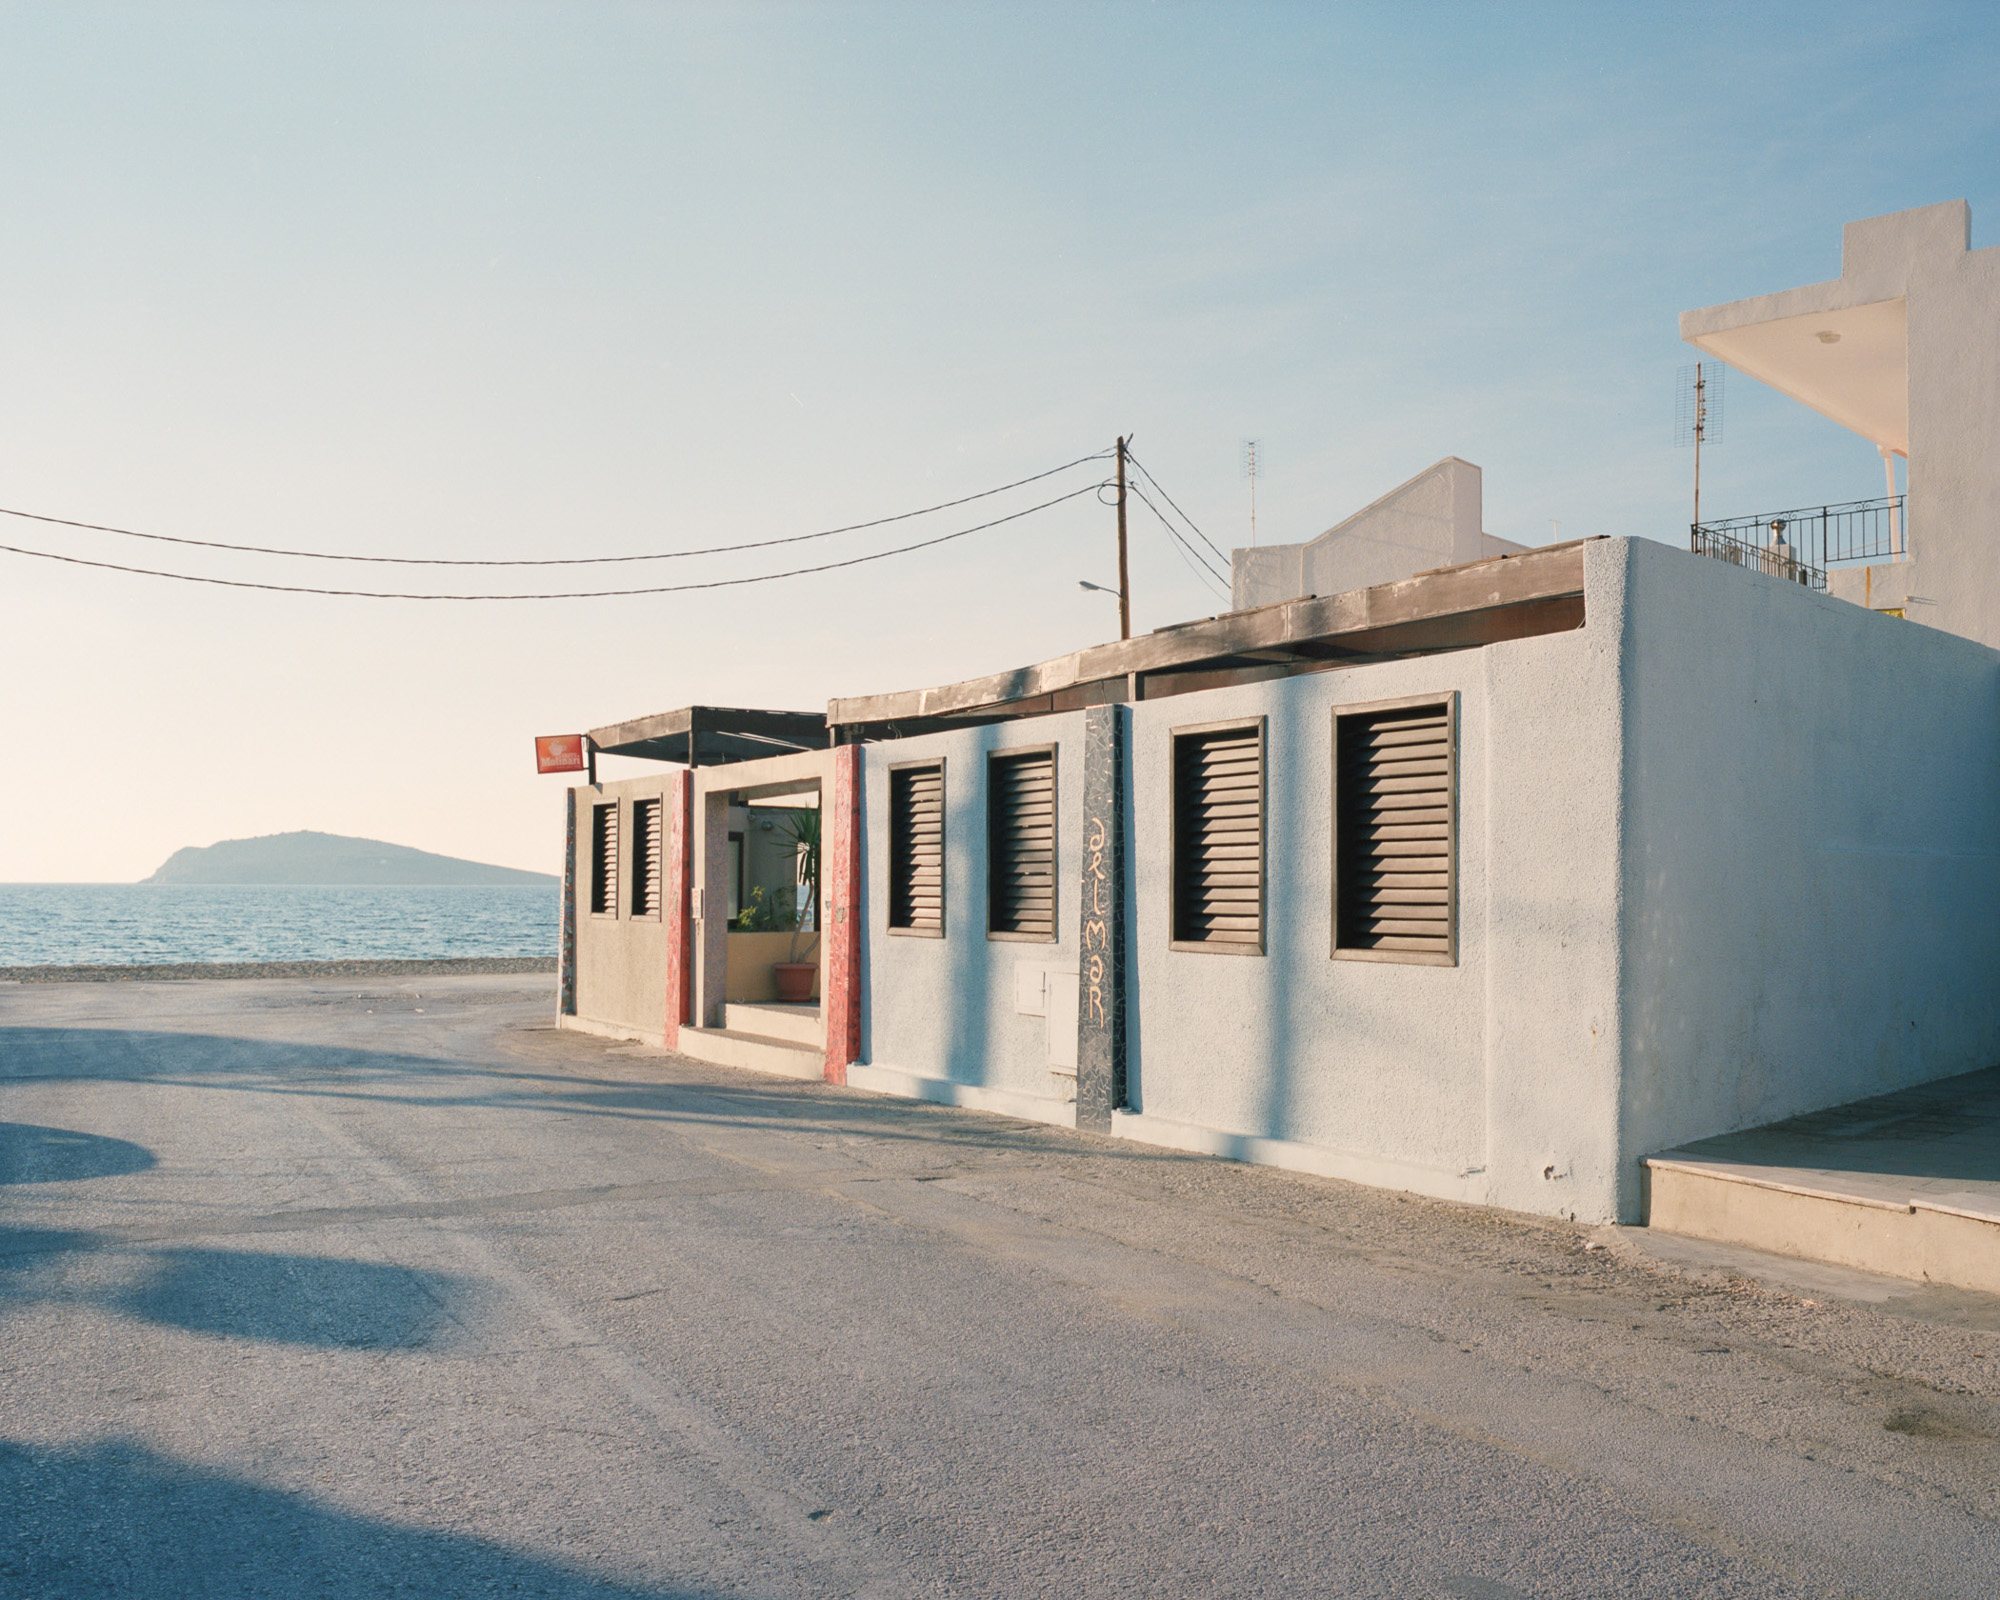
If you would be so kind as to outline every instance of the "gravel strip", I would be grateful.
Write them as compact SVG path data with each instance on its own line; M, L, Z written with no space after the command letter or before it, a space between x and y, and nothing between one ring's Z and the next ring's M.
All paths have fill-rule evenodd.
M0 967L0 982L44 983L358 977L363 978L497 974L555 974L558 965L553 957L512 958L398 959L142 965L95 965Z

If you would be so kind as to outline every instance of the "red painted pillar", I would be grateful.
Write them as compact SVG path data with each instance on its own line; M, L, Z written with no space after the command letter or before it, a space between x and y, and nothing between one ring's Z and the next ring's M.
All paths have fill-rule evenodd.
M693 864L693 791L691 770L684 769L674 774L666 795L669 831L665 912L669 921L667 940L664 1033L665 1048L677 1050L679 1027L692 1022L693 944L691 897Z
M826 957L822 977L822 1005L825 1023L825 1081L840 1084L847 1082L847 1067L860 1056L861 947L862 931L861 852L862 746L845 744L832 749L832 796L823 839L826 922L822 942Z

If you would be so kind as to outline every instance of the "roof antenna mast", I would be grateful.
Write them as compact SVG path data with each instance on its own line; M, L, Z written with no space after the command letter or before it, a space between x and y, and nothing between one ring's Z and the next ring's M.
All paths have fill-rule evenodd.
M1723 416L1723 367L1712 363L1697 362L1679 370L1676 442L1681 447L1692 445L1694 452L1694 486L1693 527L1700 527L1700 468L1702 443L1720 441Z
M1256 528L1255 484L1262 471L1260 457L1261 441L1247 438L1242 445L1242 462L1243 476L1249 481L1250 537L1250 545L1253 549L1257 545Z

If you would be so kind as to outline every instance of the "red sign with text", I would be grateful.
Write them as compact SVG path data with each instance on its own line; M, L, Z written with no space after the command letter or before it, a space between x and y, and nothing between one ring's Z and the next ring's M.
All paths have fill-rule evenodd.
M586 769L583 735L561 735L557 736L536 736L537 774L582 771Z

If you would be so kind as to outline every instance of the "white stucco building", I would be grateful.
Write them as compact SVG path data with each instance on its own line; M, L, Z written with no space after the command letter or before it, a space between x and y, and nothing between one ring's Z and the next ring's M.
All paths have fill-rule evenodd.
M870 728L864 756L867 931L861 977L861 1052L848 1081L1433 1194L1594 1220L1639 1218L1643 1156L1704 1136L1992 1064L2000 1047L2000 655L1977 644L1645 540L1597 540L1372 590L1358 629L1323 632L1324 602L1298 602L1291 639L1275 624L1237 654L1302 653L1282 671L1207 657L1192 689L1141 671L1139 697L1097 709L1024 709L981 726L889 736L883 722L924 717L916 704L836 702L831 716ZM1368 796L1348 801L1337 721L1434 708L1449 719L1448 871L1402 875L1452 925L1448 958L1416 950L1339 950L1341 829L1369 825ZM1174 817L1179 746L1230 729L1260 743L1254 945L1206 945L1179 937L1172 896L1189 854ZM1085 803L1095 718L1119 722L1124 1034L1116 1081L1079 1084L1075 1025L1093 808ZM1042 746L1054 750L1057 915L1046 944L992 937L991 762ZM899 816L891 785L914 764L942 777L943 918L932 938L903 937L893 924ZM988 688L933 691L938 719L978 717ZM1418 641L1476 619L1493 637L1425 650ZM1491 572L1487 592L1451 599L1425 590ZM1086 701L1103 678L1053 690ZM1370 628L1367 609L1416 612Z
M1308 542L1243 548L1232 552L1232 606L1239 610L1312 595L1339 593L1391 582L1425 571L1522 551L1526 547L1483 532L1482 469L1456 457L1446 457Z
M1907 460L1907 516L1864 558L1852 558L1829 573L1834 594L1993 645L2000 645L2000 249L1970 250L1970 208L1961 200L1851 223L1843 231L1842 272L1838 279L1682 314L1681 335L1698 349L1806 404L1872 444L1886 462L1885 490L1894 496L1894 461Z
M1840 281L1684 318L1690 339L1910 457L1909 512L1887 553L1762 569L1639 538L1495 549L1479 525L1478 469L1450 457L1314 542L1239 553L1236 612L969 682L832 701L819 741L799 723L793 755L731 747L655 789L671 828L655 921L624 930L608 914L580 946L625 987L565 979L566 1024L634 1034L723 1059L1524 1211L1630 1222L1644 1214L1646 1157L1688 1142L2000 1061L2000 661L1994 564L2000 316L1993 252L1966 253L1961 205L1850 226ZM809 787L827 816L822 1007L767 1020L730 1006L721 928L727 807L761 796L795 801ZM630 993L645 942L660 944L662 1017L594 1014L578 995ZM617 905L626 878L573 842L570 904ZM608 790L580 791L578 816L623 803Z

